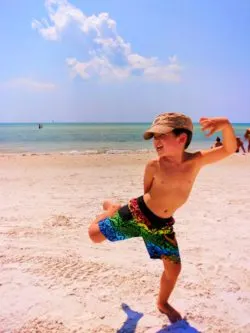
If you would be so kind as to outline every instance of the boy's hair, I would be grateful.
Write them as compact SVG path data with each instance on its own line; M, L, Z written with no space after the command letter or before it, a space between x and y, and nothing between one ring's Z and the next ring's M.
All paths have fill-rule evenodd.
M190 130L181 128L176 128L172 130L172 133L177 137L184 133L185 134L187 135L187 138L184 149L187 149L191 142L192 138L192 132Z

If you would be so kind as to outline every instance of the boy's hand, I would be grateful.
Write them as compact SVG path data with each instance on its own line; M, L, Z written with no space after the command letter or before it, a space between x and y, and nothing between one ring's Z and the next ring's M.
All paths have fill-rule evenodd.
M209 118L204 117L200 118L200 123L202 131L210 131L205 135L208 137L212 135L216 132L222 130L228 125L229 125L229 121L227 118L221 117Z

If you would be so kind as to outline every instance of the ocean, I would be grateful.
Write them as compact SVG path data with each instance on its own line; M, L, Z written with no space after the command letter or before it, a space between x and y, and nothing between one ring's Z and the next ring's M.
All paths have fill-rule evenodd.
M69 153L76 154L117 153L138 151L137 152L149 151L153 150L152 141L143 139L143 133L150 125L150 123L44 123L40 130L37 123L10 123L6 124L2 123L0 126L0 153ZM213 135L211 138L206 138L200 130L199 124L194 124L194 135L189 150L193 151L197 149L209 148L218 134ZM235 123L233 126L237 135L243 138L245 130L250 127L250 123Z

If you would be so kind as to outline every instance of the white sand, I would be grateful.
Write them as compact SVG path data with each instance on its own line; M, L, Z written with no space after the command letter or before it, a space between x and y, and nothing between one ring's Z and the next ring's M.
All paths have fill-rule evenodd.
M164 332L160 328L168 323L166 317L158 312L155 305L162 265L161 260L150 260L142 240L138 239L115 243L92 244L86 235L89 221L101 210L101 203L104 198L120 199L124 205L130 198L142 195L144 166L150 155L120 155L66 156L60 155L38 156L4 155L0 156L0 306L0 332L22 333L37 332L82 332L87 333L130 332ZM175 227L182 256L183 270L171 298L172 304L187 317L190 329L173 328L168 332L250 332L250 238L250 155L235 155L216 165L206 167L199 175L189 201L176 215ZM129 312L130 321L121 307L123 302L131 309L144 315Z

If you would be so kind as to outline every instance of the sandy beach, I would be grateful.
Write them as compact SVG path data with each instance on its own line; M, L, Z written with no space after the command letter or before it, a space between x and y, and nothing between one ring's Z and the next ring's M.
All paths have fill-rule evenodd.
M0 333L23 333L36 332L71 333L75 332L92 333L127 332L131 333L158 332L250 332L250 222L250 199L249 195L250 173L250 155L236 154L221 162L204 168L198 177L188 203L175 214L175 229L181 252L183 269L175 289L170 302L186 317L190 327L171 325L168 330L161 327L169 324L167 318L156 310L156 302L162 265L161 260L150 260L141 238L117 243L91 244L87 234L88 224L100 212L102 200L106 198L118 200L125 205L130 198L140 196L143 191L143 173L145 164L151 154L130 154L64 155L9 154L0 156L0 298Z

